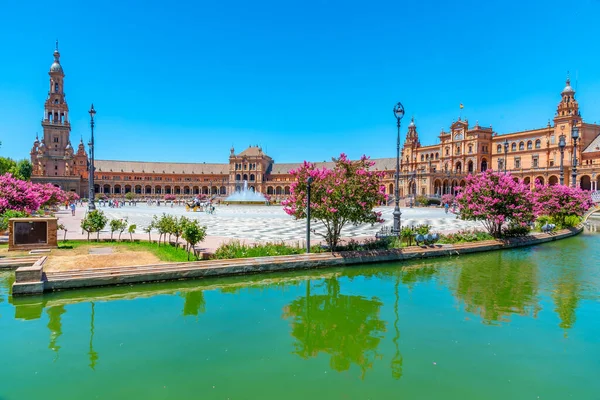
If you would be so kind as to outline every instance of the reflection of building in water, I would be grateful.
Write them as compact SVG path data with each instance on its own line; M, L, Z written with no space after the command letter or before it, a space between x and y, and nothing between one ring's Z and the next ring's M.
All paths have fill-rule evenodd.
M50 337L49 348L56 353L55 361L59 356L59 351L61 347L58 343L58 339L62 336L62 316L66 311L64 306L57 306L53 307L49 307L46 311L49 319L47 327L50 331Z

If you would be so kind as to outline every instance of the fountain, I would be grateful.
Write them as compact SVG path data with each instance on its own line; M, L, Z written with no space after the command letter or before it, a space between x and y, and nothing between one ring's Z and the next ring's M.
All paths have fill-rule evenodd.
M265 197L262 193L252 190L248 190L248 183L244 179L242 191L237 191L233 194L227 197L223 202L225 204L255 205L264 205L267 201Z

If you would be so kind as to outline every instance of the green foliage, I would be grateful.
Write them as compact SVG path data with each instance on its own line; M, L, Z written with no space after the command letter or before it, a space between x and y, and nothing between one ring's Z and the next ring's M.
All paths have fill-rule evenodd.
M6 210L4 213L0 214L0 231L3 231L8 230L9 226L9 219L12 218L18 218L27 217L30 215L29 214L23 211L10 210Z
M195 245L205 239L206 235L206 227L200 225L199 221L195 220L190 220L184 217L180 217L180 226L182 226L182 235L184 239L188 244L187 248L188 252L188 261L190 251L193 250Z
M438 243L443 244L453 244L460 243L481 241L494 239L494 237L487 232L476 230L462 230L456 233L442 234Z
M426 224L420 224L422 225L417 225L414 230L414 233L425 235L429 233L430 233L431 226Z
M95 200L103 200L107 199L107 196L105 194L101 193L96 193L95 196Z
M125 198L130 201L134 199L135 199L136 196L135 193L131 192L129 192L125 194Z
M564 216L564 221L561 227L559 228L571 228L576 226L581 223L582 219L582 218L576 215L570 215L565 217Z
M33 168L31 163L29 160L23 159L17 162L16 162L10 158L0 157L0 175L4 175L6 173L10 173L14 178L24 180L30 180Z
M427 205L428 203L428 198L425 196L417 196L416 198L416 202L421 205Z
M401 240L405 242L408 246L412 245L412 241L414 237L414 233L415 233L411 227L403 227L400 232L400 236Z
M552 219L550 216L546 215L542 215L538 217L536 221L536 228L540 231L542 227L547 224L552 223Z
M67 241L66 240L67 229L64 224L60 223L62 224L58 224L57 229L58 230L62 230L64 232L64 236L63 241Z
M123 232L127 227L128 223L127 219L114 219L112 220L111 220L109 225L111 230L111 240L112 242L114 232L117 231L119 232L119 236L118 240L120 241L121 235Z
M101 210L93 210L84 217L81 222L81 228L88 233L88 242L90 233L97 232L97 240L99 240L99 232L104 229L108 221L108 219Z
M529 234L531 230L529 226L525 225L517 224L509 224L508 226L503 228L502 231L502 237L508 238L513 237L520 237L525 236Z
M302 254L306 252L306 249L298 244L294 245L289 245L282 242L280 243L273 243L269 242L260 244L253 244L251 245L243 243L238 240L233 240L222 245L215 251L214 258L219 259L240 258L259 257L285 255ZM322 248L318 246L311 247L311 252L323 252Z

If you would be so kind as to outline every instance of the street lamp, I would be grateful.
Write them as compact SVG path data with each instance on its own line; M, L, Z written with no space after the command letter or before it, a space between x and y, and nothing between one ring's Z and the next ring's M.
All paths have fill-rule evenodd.
M560 150L561 155L560 162L560 185L564 185L564 167L563 163L564 157L564 150L566 146L565 136L561 134L559 137L559 141L558 145Z
M90 125L91 127L91 139L89 143L88 142L90 152L89 171L89 175L88 179L89 183L89 189L88 210L94 210L96 209L94 201L95 200L94 185L94 177L95 173L94 160L94 124L95 126L94 117L96 113L92 102L91 108L89 112L91 119Z
M397 152L396 163L394 195L395 197L395 205L393 213L393 233L400 235L401 219L401 214L399 206L399 181L400 159L400 132L401 120L405 113L403 105L399 102L394 106L393 111L394 115L397 121Z
M306 212L307 216L306 239L306 254L310 253L310 221L311 217L310 213L311 209L310 205L311 191L311 185L313 181L313 177L308 177L307 180L307 207Z
M577 169L577 141L579 138L579 129L575 124L578 122L576 121L575 120L572 126L572 131L571 136L573 140L573 155L572 178L572 187L576 187Z
M507 139L505 139L504 144L504 172L506 175L507 167L507 155L509 147L509 144Z

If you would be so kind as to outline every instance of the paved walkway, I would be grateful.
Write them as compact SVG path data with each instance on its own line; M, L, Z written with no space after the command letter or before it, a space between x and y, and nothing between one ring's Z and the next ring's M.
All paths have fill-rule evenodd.
M203 212L186 212L183 206L150 206L139 204L135 206L127 205L121 208L99 207L109 219L127 218L130 223L137 224L137 233L133 235L135 239L148 240L148 235L142 231L151 221L153 216L165 213L178 216L182 215L199 220L203 225L207 226L207 238L201 245L207 249L216 249L221 243L234 239L244 240L248 243L266 241L303 241L305 237L305 221L297 221L286 214L280 206L234 206L218 205L214 214L210 215ZM441 208L402 208L402 226L410 225L429 224L434 232L450 232L463 229L482 228L479 223L459 220L452 213L446 214ZM59 222L67 226L67 239L85 239L88 235L80 229L80 222L86 211L86 207L77 207L75 218L65 209L58 212ZM381 224L362 224L357 226L349 225L343 229L342 236L348 238L374 237L376 232L381 229ZM379 209L383 214L386 226L391 226L393 219L393 207L384 207ZM314 222L311 227L324 234L325 228L320 224ZM110 231L108 227L100 233L101 238L110 238ZM158 238L158 233L152 232L153 241ZM126 238L130 236L125 232L122 237ZM59 232L59 238L62 239L63 232ZM320 238L314 235L314 239Z

